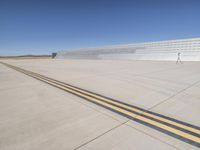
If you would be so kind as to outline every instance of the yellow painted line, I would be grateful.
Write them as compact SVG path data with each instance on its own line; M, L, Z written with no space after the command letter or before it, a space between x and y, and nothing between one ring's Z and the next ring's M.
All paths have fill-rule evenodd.
M42 76L40 76L31 72L27 71L23 69L11 66L10 67L25 74L35 78L42 81L50 84L54 86L69 92L73 94L77 95L90 101L101 105L107 107L107 108L115 111L130 117L137 119L141 121L149 124L159 128L163 130L163 131L167 131L180 136L191 141L198 143L198 147L195 143L191 145L196 145L198 148L200 143L200 138L192 135L192 134L187 133L178 129L168 126L157 121L152 120L150 119L126 110L122 107L122 108L115 106L111 105L115 103L109 104L93 97L97 96L99 97L100 96L90 93L86 92L86 91L75 88L70 86L66 87L66 84L61 84L59 81L55 83L55 80L50 80L49 78ZM108 101L106 102L115 102L108 99L107 99ZM118 104L123 105L123 104L118 103ZM130 107L128 106L125 105L123 106ZM69 89L69 88L73 88L74 89ZM129 107L131 108L133 109L135 108ZM87 95L92 94L89 96ZM180 139L181 141L181 138L177 138ZM146 113L143 111L142 111L142 112ZM191 144L192 143L188 142L189 143ZM103 98L105 97L100 97ZM149 126L148 124L147 126ZM185 141L184 139L183 141ZM75 91L76 90L78 91ZM81 92L83 93L80 93Z
M187 130L195 133L200 134L200 130L187 126L183 124L178 123L168 119L158 116L154 115L149 113L136 108L131 107L111 100L89 92L79 89L69 85L67 85L61 82L53 80L54 79L50 79L42 75L29 71L16 67L14 68L16 68L26 72L29 72L29 74L34 74L52 82L54 82L63 86L67 86L68 87L78 91L89 95L105 101L127 109L130 110L134 111L138 113L143 114L147 116L151 117L170 124Z
M37 76L30 74L29 75L38 79L45 82L60 88L71 93L73 93L80 96L85 98L89 100L102 105L112 109L123 114L137 119L152 125L168 131L169 132L170 132L183 137L195 142L200 143L200 138L197 137L192 135L179 130L168 126L155 121L133 113L113 105L109 104L97 99L91 97L86 95L73 90L63 86L47 80Z
M37 76L41 76L39 77L45 78L45 79L58 84L64 86L65 86L78 91L91 96L105 101L116 105L138 113L143 114L149 117L165 122L170 124L187 130L195 133L200 134L200 130L191 127L174 121L170 120L169 119L158 116L136 108L125 105L109 99L104 97L102 97L98 95L85 91L78 88L72 87L74 86L67 85L61 82L53 80L54 79L50 79L42 75L28 71L26 71L32 74L35 74ZM22 69L25 71L27 70Z

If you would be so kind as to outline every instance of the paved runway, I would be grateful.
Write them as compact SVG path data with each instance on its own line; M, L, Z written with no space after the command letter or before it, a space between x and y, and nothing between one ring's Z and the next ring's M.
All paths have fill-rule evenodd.
M161 149L158 147L162 145L162 149L195 149L199 147L200 139L199 121L198 117L199 109L199 98L198 89L200 84L198 78L200 76L200 72L194 67L198 67L200 63L196 62L188 62L182 65L175 65L174 62L165 62L121 61L97 61L47 60L40 60L40 66L33 60L27 60L15 61L5 61L10 64L3 64L8 67L56 87L80 97L76 101L89 108L96 111L111 119L109 121L119 122L111 128L110 123L106 123L106 119L100 121L101 123L94 125L99 125L103 124L109 129L93 138L87 137L90 139L82 143L82 139L78 141L74 141L75 139L66 136L66 140L61 136L59 141L56 140L52 143L48 145L43 141L49 142L58 137L54 135L52 137L51 134L44 137L44 139L37 140L37 146L30 142L35 138L24 142L19 140L19 143L13 144L0 143L4 149L16 148L35 149L32 147L46 149L56 149L61 141L63 149L134 149L132 148L141 149ZM92 80L102 75L108 76L106 86L122 80L126 81L126 78L121 74L125 71L128 75L135 73L134 77L131 81L136 81L140 78L143 79L143 85L147 86L154 85L154 88L141 88L142 86L138 84L132 84L132 91L129 83L129 88L133 95L137 95L138 93L134 93L134 89L140 88L140 96L148 96L149 91L155 91L154 98L149 95L149 99L145 99L137 105L134 97L128 100L112 97L112 93L107 95L103 94L98 84L93 83L93 88L90 84L89 88L84 88L84 84L80 84L78 89L77 81L73 85L64 83L63 78L55 78L51 73L52 69L59 70L63 77L62 71L70 73L74 71L82 71L83 75L86 75L83 69L87 69L87 73L96 74L96 76L90 76L87 80ZM156 98L160 91L158 91L167 88L173 91L171 95L169 94L167 98L159 97ZM117 93L116 87L112 85L112 89L116 92L116 95L121 94L121 97L125 97L127 89L123 89L123 85L120 93ZM145 80L140 77L147 76L151 79L151 75L160 75L150 82L144 82ZM149 101L155 101L155 105L148 108L143 107L139 105L148 105ZM114 69L112 73L107 70L104 72L99 72L106 63L108 65L103 69ZM8 136L0 136L0 142L2 138L3 141L10 140L9 133ZM26 133L28 136L32 130L38 130L34 125ZM71 129L71 134L77 134L81 136L83 132L77 133L75 129ZM58 124L49 133L56 132L56 128L61 128ZM2 84L5 86L3 91L9 91L8 84ZM184 108L189 108L190 115L185 114ZM162 87L161 83L166 81L170 84ZM167 113L168 108L171 109L175 111L168 115ZM65 111L66 115L71 114L67 106ZM173 76L178 81L173 84L171 80ZM177 79L177 73L179 76L179 72L183 73L180 79ZM66 104L63 107L58 106L57 111L62 110ZM88 132L88 129L83 126L82 131ZM163 72L168 71L168 76L163 76ZM109 79L111 73L116 80ZM106 79L102 80L97 79L95 80L104 83ZM30 120L30 123L37 123L37 120ZM71 145L69 139L76 143L75 145ZM18 118L18 122L23 122L23 118ZM62 93L66 98L69 99L69 95ZM187 86L183 86L185 81L189 82ZM51 116L49 113L47 121L51 120ZM39 97L38 97L38 101L45 101ZM182 95L182 100L176 98ZM185 107L180 105L180 103L185 103ZM71 78L66 74L65 79ZM7 108L12 107L8 102ZM69 132L69 128L66 128L65 132ZM158 107L165 108L159 111ZM32 116L31 111L27 117ZM193 74L188 74L188 69ZM60 119L61 122L68 119ZM65 123L63 127L67 126L69 124ZM188 107L186 101L190 102ZM86 119L77 117L78 120L82 119ZM98 134L97 130L92 131ZM138 72L146 72L144 73L138 74ZM187 77L192 82L187 81ZM37 95L37 90L33 94ZM191 105L190 103L194 104L196 101L196 105ZM24 136L19 133L19 137ZM15 134L16 129L12 130ZM76 125L81 125L80 123L76 123ZM42 114L45 112L38 111ZM135 70L131 70L132 66ZM48 79L46 76L52 77ZM83 76L81 80L85 80ZM104 88L103 92L107 92ZM56 95L54 101L56 103ZM69 100L67 104L71 104ZM63 82L57 81L59 79ZM17 84L14 82L13 86ZM159 83L155 82L163 81ZM6 102L0 102L3 104ZM5 110L4 113L9 110ZM184 117L178 117L179 115ZM46 66L44 70L44 65ZM23 126L21 130L23 131ZM41 135L36 135L36 137ZM122 76L123 78L119 79Z

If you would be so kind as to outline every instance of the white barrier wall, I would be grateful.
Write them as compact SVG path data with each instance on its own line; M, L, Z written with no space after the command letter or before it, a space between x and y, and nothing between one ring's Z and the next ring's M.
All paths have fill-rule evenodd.
M72 50L62 51L58 52L56 58L60 58L79 59L119 59L146 60L176 60L178 52L182 53L181 54L181 59L184 61L200 61L200 38L193 38L191 39L186 39L174 40L164 41L148 42L131 44L123 45L108 46L96 48L80 49L76 50Z

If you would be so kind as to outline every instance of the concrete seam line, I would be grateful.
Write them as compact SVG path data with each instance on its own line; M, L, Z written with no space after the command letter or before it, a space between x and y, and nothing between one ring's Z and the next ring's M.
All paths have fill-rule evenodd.
M186 123L179 121L175 119L164 116L163 115L154 113L135 106L124 103L120 101L109 98L86 90L63 83L53 79L51 79L42 75L26 70L8 64L2 63L9 67L14 69L15 70L25 74L39 80L48 84L54 86L84 99L95 104L105 108L109 110L119 114L123 116L139 123L147 126L154 129L178 139L194 146L200 147L200 128L196 126ZM134 110L129 110L132 108Z
M90 143L91 142L92 142L103 136L108 133L114 130L127 123L129 121L126 121L122 123L118 125L117 125L109 130L92 139L82 144L73 150L76 150Z

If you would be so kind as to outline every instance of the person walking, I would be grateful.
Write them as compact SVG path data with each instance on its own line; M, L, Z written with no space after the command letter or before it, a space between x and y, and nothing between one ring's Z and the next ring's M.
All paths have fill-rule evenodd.
M180 56L181 58L181 53L179 51L177 54L178 57L176 63L177 65L179 61L182 65L182 62Z

